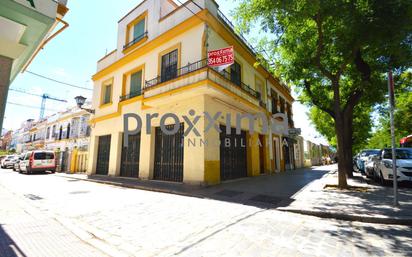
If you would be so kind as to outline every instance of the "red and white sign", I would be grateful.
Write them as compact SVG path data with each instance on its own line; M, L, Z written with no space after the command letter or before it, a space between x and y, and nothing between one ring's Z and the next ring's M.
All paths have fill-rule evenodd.
M216 67L225 66L227 67L233 64L235 60L234 57L234 49L232 45L231 47L214 50L208 52L208 66L212 67Z

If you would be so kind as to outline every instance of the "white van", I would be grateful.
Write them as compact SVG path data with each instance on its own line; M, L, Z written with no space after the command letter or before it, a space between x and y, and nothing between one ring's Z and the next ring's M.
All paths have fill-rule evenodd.
M52 151L47 151L40 150L36 151L30 151L25 154L19 164L19 170L20 172L24 172L28 174L31 174L35 172L42 172L49 171L53 173L55 172L56 168L55 153Z

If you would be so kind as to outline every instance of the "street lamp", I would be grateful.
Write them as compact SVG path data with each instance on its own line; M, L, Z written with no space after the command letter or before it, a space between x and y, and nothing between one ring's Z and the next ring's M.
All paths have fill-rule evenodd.
M76 102L78 107L81 109L86 111L92 114L95 114L95 110L86 108L82 108L82 107L84 104L87 98L86 98L82 96L76 96L75 99Z

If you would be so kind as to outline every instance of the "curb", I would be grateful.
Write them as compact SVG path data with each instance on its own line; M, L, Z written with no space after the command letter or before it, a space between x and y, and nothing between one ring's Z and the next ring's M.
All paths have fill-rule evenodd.
M397 225L412 226L412 218L401 219L397 218L375 217L355 215L333 212L326 212L307 210L292 209L282 208L277 208L276 210L298 214L313 216L324 218L340 220L349 221L353 221L367 223L380 224L393 225Z
M401 219L397 218L376 217L356 215L347 214L335 212L305 210L297 209L290 209L281 207L273 209L279 211L311 216L322 218L333 219L347 221L352 221L377 224L396 225L412 226L412 218ZM123 184L118 182L97 180L88 178L81 178L71 177L70 175L62 174L54 174L61 177L63 177L78 180L102 184L126 188L136 189L148 191L161 193L172 194L189 197L194 197L198 198L207 199L208 197L204 195L193 193L189 193L178 191L158 188L148 187L137 185Z
M205 198L205 197L199 194L193 193L188 193L180 191L152 187L148 187L139 185L124 184L122 183L111 181L98 180L89 178L81 178L71 177L70 175L62 174L57 174L57 173L54 175L61 177L73 179L83 181L91 182L95 183L108 185L125 188L136 189L148 191L161 193L172 194L183 196L201 198Z

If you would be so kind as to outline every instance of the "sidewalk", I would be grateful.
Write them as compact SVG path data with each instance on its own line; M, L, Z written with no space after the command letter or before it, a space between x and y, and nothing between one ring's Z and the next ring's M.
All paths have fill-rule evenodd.
M355 177L347 180L349 185L364 188L363 192L351 190L341 190L325 188L326 185L336 185L338 180L337 175L337 165L332 165L292 171L276 174L242 179L209 187L193 186L176 183L168 183L157 181L146 181L116 177L96 176L88 176L84 174L58 174L58 176L130 188L202 198L218 200L269 209L273 209L327 218L374 223L406 225L412 225L412 188L399 187L399 199L400 207L395 209L392 205L393 201L393 188L376 185L365 179L358 173L354 173Z
M274 209L279 205L275 200L271 207L262 208L253 206L257 201L268 200L287 199L291 200L312 183L331 171L329 167L320 167L312 170L300 170L268 176L262 176L223 183L219 186L201 189L211 198L188 197L172 194L158 193L147 190L138 190L75 179L78 175L49 174L28 176L8 171L0 172L0 190L2 186L16 197L38 211L37 218L49 215L77 235L82 234L87 236L82 240L112 256L292 256L405 256L412 248L408 239L412 237L412 232L409 227L379 224L352 222L301 215ZM16 215L10 213L0 219L12 218ZM235 202L243 199L247 200L245 205ZM215 200L217 194L225 200ZM14 198L6 196L12 204ZM36 240L26 236L28 241ZM18 242L15 243L20 247L24 245ZM44 257L49 255L30 255Z
M70 230L64 226L55 219L46 215L38 210L25 203L0 185L0 200L1 204L0 213L0 256L15 257L45 257L66 256L70 257L74 256L85 257L93 256L100 257L108 256L105 253L95 248L81 239ZM28 201L35 201L38 199L33 195L26 195L27 199L32 199Z
M278 208L280 210L303 214L313 215L319 217L375 223L407 225L412 225L412 188L403 186L399 187L399 202L400 206L397 208L393 207L393 187L385 187L376 184L364 178L358 173L354 173L354 179L348 179L349 186L361 187L365 189L360 191L325 188L326 185L337 185L338 177L337 169L335 169L319 179L310 184L292 198L295 200L287 206Z

